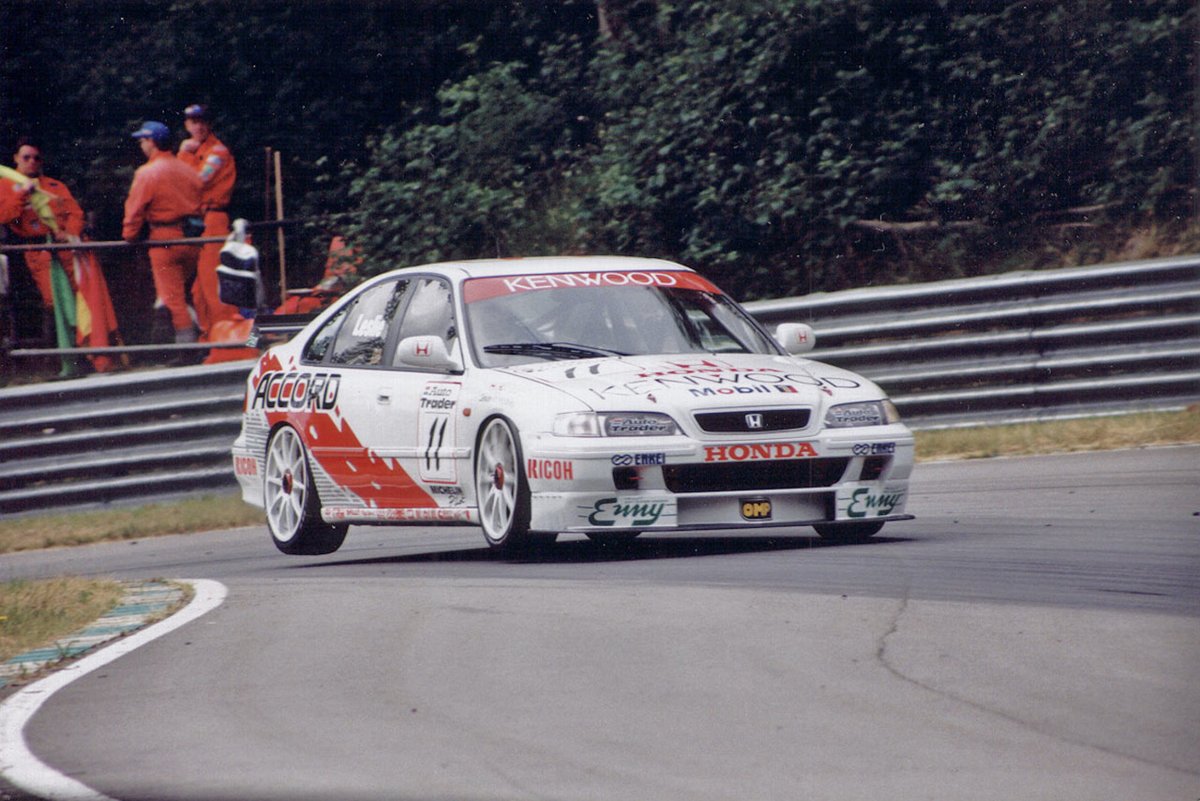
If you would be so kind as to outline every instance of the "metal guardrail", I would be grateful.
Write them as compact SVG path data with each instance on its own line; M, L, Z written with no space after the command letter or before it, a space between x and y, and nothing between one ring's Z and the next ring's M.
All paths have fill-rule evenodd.
M889 393L913 428L928 429L1094 416L1142 410L1178 410L1200 401L1200 256L1088 267L1024 272L906 286L858 290L746 304L753 314L767 325L787 321L811 322L817 332L817 348L811 357L850 368L877 381Z
M746 304L763 323L810 322L817 331L818 348L811 357L856 370L883 385L913 428L920 429L1104 415L1140 410L1175 410L1200 402L1200 256L1094 267L1032 272L822 294ZM239 428L244 379L251 361L101 376L0 390L0 514L234 489L229 447Z

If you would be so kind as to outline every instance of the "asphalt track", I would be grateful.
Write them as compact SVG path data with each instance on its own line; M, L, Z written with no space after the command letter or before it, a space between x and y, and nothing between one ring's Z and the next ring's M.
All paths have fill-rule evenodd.
M802 532L725 536L645 536L627 547L605 548L571 537L538 558L503 560L489 554L475 529L353 529L342 551L324 558L290 558L276 553L261 529L249 529L0 557L2 579L64 573L216 579L228 592L218 608L90 673L48 697L24 731L31 752L59 772L114 799L1003 799L1197 799L1200 790L1200 447L919 465L909 509L919 516L862 545L828 546Z

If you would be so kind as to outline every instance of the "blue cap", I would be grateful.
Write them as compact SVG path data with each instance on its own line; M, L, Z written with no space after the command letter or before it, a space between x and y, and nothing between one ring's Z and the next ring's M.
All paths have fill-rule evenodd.
M198 119L204 121L208 121L210 117L209 111L207 106L203 104L193 104L188 106L184 110L184 117L190 119Z
M157 144L161 144L170 140L170 131L168 127L161 122L155 121L145 121L139 129L131 134L132 138L137 139L151 138Z

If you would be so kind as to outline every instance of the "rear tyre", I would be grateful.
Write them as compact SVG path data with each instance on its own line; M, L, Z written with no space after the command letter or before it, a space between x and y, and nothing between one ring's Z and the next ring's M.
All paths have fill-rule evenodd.
M268 445L264 479L264 497L268 529L275 545L281 552L291 555L317 555L335 552L344 541L349 526L327 524L320 518L320 503L313 481L306 451L298 433L290 426L283 426L273 434Z
M866 540L878 533L884 526L884 522L870 522L866 523L838 523L818 524L813 526L821 538L834 542L848 543L861 542Z
M485 538L492 548L503 551L512 551L552 542L557 535L530 531L531 503L518 436L513 425L503 418L497 417L487 422L480 435L476 451L475 470L476 494L481 524Z

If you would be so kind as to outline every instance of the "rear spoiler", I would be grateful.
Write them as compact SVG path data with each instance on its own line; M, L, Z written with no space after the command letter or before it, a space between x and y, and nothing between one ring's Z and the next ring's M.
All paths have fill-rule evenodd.
M251 347L260 347L277 343L288 340L301 330L318 315L320 310L316 312L296 314L257 314L254 320L254 324L247 345Z

